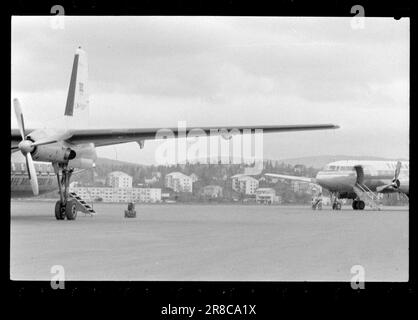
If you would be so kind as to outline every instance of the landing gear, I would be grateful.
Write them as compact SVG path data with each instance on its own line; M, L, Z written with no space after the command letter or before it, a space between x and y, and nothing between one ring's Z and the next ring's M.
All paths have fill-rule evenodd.
M61 205L61 201L57 201L55 207L55 216L57 220L64 220L65 218L65 206L63 206Z
M55 209L55 216L57 220L63 220L67 217L67 220L75 220L77 216L77 205L75 199L68 199L68 194L69 184L73 169L69 168L65 165L54 163L53 165L55 173L57 177L58 184L60 197L60 200L56 202ZM61 169L61 179L59 172Z
M67 217L67 220L75 220L77 216L77 211L76 202L72 199L68 199L66 205L62 205L60 200L56 202L55 211L55 216L57 220L63 220Z
M365 206L365 202L361 200L355 200L357 199L353 200L352 207L355 210L364 210Z
M69 220L75 220L77 216L77 210L76 203L73 199L69 199L71 200L68 200L66 205L65 212L68 221Z

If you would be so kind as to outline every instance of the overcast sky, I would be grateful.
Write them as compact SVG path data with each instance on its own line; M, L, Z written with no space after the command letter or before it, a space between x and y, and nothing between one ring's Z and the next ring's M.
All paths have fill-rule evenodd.
M50 125L64 113L67 91L75 49L80 45L86 50L89 58L90 126L100 128L113 127L176 127L178 121L187 121L188 126L213 126L334 123L341 126L339 130L266 134L264 138L264 159L279 159L307 156L340 154L397 158L409 158L409 20L404 18L399 21L389 18L366 18L365 29L352 29L349 18L273 18L185 17L65 17L64 29L51 28L51 17L12 17L12 97L20 98L27 128ZM99 148L97 155L122 160L150 164L154 162L154 154L159 142L147 140L143 150L133 143L118 146ZM12 117L12 128L17 125Z

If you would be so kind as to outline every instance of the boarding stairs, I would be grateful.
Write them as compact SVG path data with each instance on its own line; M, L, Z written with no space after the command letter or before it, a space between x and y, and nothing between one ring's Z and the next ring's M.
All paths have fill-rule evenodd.
M69 194L69 198L70 197L76 201L77 205L77 211L83 212L86 215L94 216L96 213L93 208L93 206L89 204L74 192L70 192Z
M365 204L370 207L374 210L381 210L381 205L377 194L371 190L364 184L357 182L353 187L355 193L356 193L360 200L364 201Z

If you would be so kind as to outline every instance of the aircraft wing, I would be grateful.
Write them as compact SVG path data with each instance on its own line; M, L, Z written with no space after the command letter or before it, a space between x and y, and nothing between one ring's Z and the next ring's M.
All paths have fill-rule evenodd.
M283 179L296 181L312 183L316 183L316 179L314 178L304 177L298 176L294 176L278 174L266 173L265 176L268 176Z
M133 129L75 129L71 130L69 137L64 140L73 144L94 143L96 147L131 142L158 139L157 134L162 135L166 135L169 137L177 137L179 132L179 128L137 128ZM243 130L250 129L253 134L255 129L262 129L264 133L299 131L334 129L340 128L336 125L330 124L316 124L314 125L281 125L259 126L240 126L216 127L186 128L184 132L188 134L193 130L193 136L209 136L212 132L212 135L216 133L222 135L227 129L230 134L232 129L238 130L241 134ZM21 139L18 129L12 129L11 136L12 147L17 145ZM29 132L32 130L26 130Z

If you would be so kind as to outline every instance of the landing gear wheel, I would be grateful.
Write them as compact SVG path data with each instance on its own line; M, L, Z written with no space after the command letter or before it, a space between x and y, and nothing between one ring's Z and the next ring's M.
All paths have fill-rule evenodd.
M75 200L71 199L70 198L67 202L65 209L65 214L67 218L67 220L75 220L77 215L76 204Z
M363 210L365 207L365 202L361 200L359 201L358 202L357 207L359 210Z
M358 201L357 200L353 200L352 205L353 210L358 210Z
M336 203L336 210L341 210L341 203Z
M65 207L61 205L61 201L57 201L55 207L55 216L57 220L64 220L66 215L65 212Z
M336 210L336 203L333 203L332 206L332 210Z

